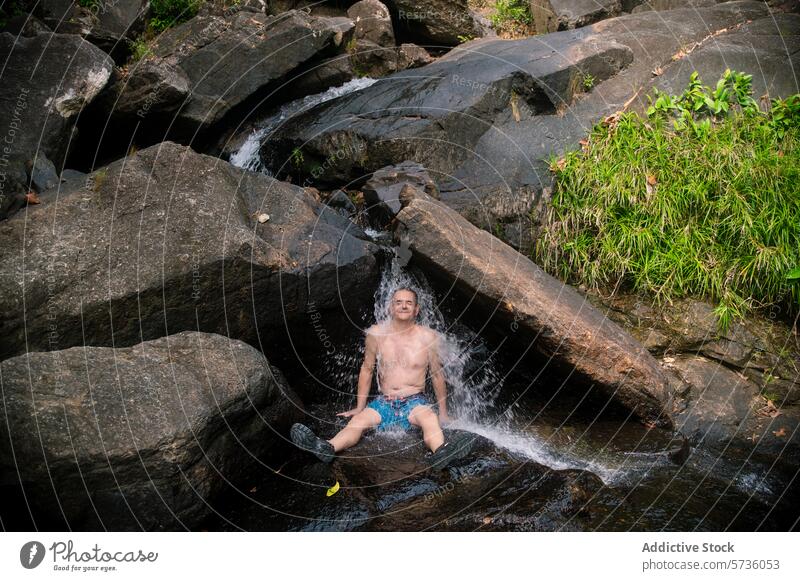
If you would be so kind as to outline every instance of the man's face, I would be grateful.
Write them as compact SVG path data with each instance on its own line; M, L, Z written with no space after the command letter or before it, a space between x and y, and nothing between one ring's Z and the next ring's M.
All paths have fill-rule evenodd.
M394 319L400 321L406 321L413 320L417 317L419 310L414 293L406 290L399 290L393 296L391 306L391 314Z

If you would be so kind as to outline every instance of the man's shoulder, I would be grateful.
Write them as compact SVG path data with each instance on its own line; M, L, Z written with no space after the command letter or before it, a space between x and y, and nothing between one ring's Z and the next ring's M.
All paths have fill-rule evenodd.
M367 328L364 332L366 336L376 337L386 335L387 333L387 329L386 325L381 323L377 323Z
M435 341L439 339L440 334L435 330L429 327L422 325L417 325L417 332L426 340L431 341Z

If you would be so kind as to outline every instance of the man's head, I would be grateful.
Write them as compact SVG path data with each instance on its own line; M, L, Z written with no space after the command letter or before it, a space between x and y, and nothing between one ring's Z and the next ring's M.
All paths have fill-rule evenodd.
M393 319L399 321L411 321L415 320L419 312L418 298L416 291L407 287L400 287L393 293L390 308L390 313Z

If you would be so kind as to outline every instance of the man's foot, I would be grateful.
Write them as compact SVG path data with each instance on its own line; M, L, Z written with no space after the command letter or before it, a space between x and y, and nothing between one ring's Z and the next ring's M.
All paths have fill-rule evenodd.
M335 451L333 446L327 441L317 437L311 429L301 424L297 423L292 426L290 432L290 436L293 443L302 450L310 452L316 456L320 461L328 463L332 462L335 456Z
M463 458L471 451L475 438L469 434L464 432L459 432L450 438L441 446L434 451L426 454L426 460L432 468L440 470L444 469L453 462Z

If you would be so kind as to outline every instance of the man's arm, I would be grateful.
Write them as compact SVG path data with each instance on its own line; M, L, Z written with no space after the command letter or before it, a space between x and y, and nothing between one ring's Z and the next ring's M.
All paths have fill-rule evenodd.
M447 391L445 377L440 355L440 347L441 339L438 333L434 333L434 338L431 342L429 349L429 360L431 379L437 401L439 414L440 423L451 422L447 409Z
M372 379L377 357L377 338L368 330L365 342L365 356L360 370L357 389L357 403L356 408L336 415L343 417L350 417L359 413L365 409L367 405L367 401L372 383Z

